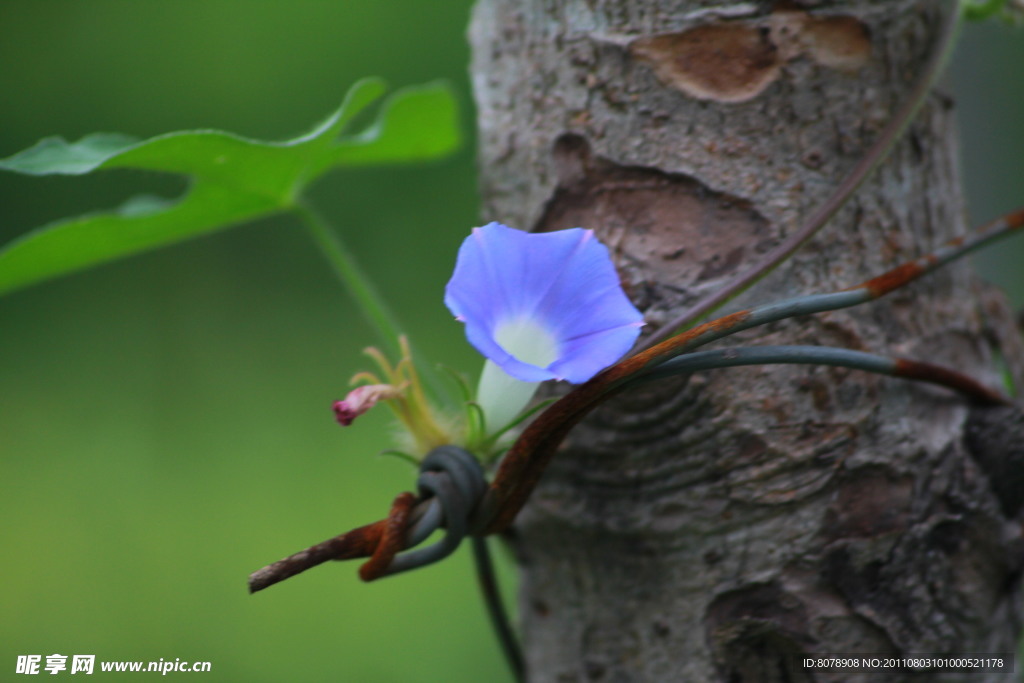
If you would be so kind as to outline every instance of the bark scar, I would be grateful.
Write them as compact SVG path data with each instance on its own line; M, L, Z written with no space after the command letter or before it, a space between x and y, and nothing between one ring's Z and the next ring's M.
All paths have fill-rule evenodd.
M580 226L596 229L603 242L611 246L625 286L637 305L645 309L649 300L667 296L670 302L693 289L713 286L717 280L727 277L774 243L770 224L747 200L711 189L691 176L640 166L626 166L593 154L587 141L576 133L559 136L553 147L554 166L560 179L533 231L550 231Z
M637 38L629 43L629 52L633 58L650 66L661 83L698 99L730 103L744 102L755 98L780 76L782 68L787 62L803 55L819 65L846 72L855 72L867 62L871 52L869 34L864 24L854 17L846 16L816 17L799 10L781 9L764 18L751 22L725 21L700 25L682 32L665 33Z

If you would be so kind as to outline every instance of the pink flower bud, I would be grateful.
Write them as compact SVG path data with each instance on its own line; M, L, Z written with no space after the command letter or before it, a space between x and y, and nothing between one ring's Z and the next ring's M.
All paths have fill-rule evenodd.
M374 384L361 386L349 392L345 399L334 402L333 407L336 419L341 426L348 426L359 416L371 409L380 400L399 398L402 394L402 388L386 384Z

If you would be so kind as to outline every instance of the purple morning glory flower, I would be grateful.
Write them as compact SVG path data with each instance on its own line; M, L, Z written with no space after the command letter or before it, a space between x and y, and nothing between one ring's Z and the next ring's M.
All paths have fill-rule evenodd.
M551 379L562 379L581 384L620 358L633 346L642 325L642 316L625 295L608 251L589 230L578 228L546 233L526 233L495 222L473 230L460 247L454 273L446 288L445 303L457 319L465 323L468 341L489 360L484 380L498 368L519 381L534 383Z

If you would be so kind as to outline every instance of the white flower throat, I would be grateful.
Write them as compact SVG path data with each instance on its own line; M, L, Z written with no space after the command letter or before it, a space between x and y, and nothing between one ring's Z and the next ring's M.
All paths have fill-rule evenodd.
M526 382L510 376L495 363L489 360L485 364L477 390L477 400L483 410L487 420L488 431L493 432L510 422L528 404L540 382ZM545 368L559 357L558 343L554 335L534 319L523 316L500 322L495 329L494 340L507 352L521 362Z
M554 335L534 319L526 316L521 316L516 318L499 323L495 329L494 340L506 351L520 361L542 368L546 368L559 357L558 343Z

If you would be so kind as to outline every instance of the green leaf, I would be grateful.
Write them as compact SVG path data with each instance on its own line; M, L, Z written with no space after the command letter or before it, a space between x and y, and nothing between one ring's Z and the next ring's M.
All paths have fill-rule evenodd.
M383 113L374 124L361 134L341 142L332 154L332 163L346 165L408 162L447 155L459 146L459 130L453 123L457 120L456 102L448 89L437 83L406 89L404 97L391 99L385 104Z
M1006 0L961 0L960 6L963 13L964 18L970 21L980 21L986 19L1002 10Z
M76 175L90 172L112 156L138 143L140 139L129 136L115 133L98 133L87 136L76 143L68 143L61 138L46 138L27 150L0 162L0 168L28 175L46 175L53 174Z
M1018 2L1007 2L1007 0L960 0L960 7L964 18L969 21L983 21L995 16L1009 23L1019 25L1024 19L1024 6Z
M50 278L72 272L122 256L155 248L269 213L275 208L273 204L259 197L231 192L209 183L194 185L184 198L175 202L149 196L134 197L114 212L90 215L47 225L9 244L0 253L0 293L7 292Z
M49 138L0 162L0 169L28 175L80 175L103 169L128 168L177 173L192 178L188 191L177 201L148 196L133 198L112 212L82 216L45 225L0 248L0 294L53 277L293 208L305 187L332 167L415 162L442 157L459 146L459 133L454 98L446 84L437 83L396 91L385 101L374 122L361 132L346 135L350 122L382 96L386 88L380 79L363 79L351 88L340 108L308 134L283 142L257 141L221 131L189 131L166 134L142 141L122 134L96 133L71 144L61 138Z

